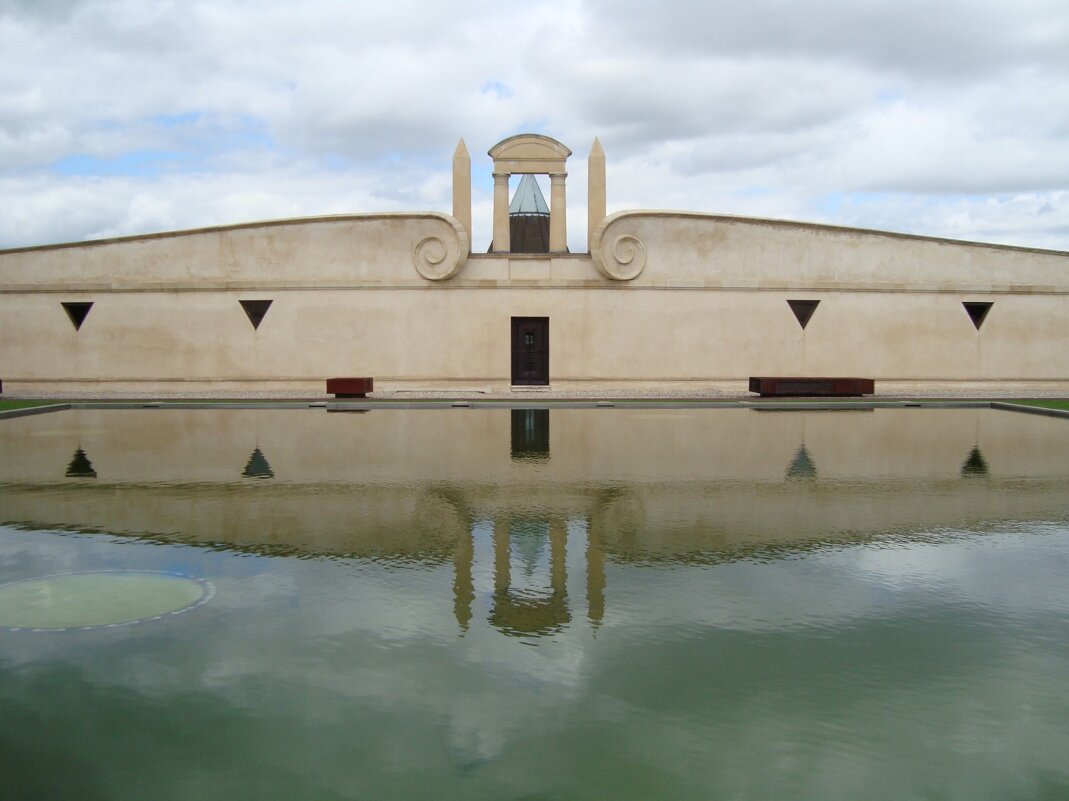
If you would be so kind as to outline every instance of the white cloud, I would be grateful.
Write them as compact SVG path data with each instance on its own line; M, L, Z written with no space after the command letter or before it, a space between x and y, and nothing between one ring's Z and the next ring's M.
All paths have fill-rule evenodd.
M1069 249L1069 8L1057 0L1014 3L906 2L725 3L547 0L522 4L310 1L301 5L235 0L184 3L102 0L48 4L8 1L0 5L0 48L6 54L0 96L0 247L288 216L404 209L450 209L450 156L461 135L473 156L475 247L484 251L489 239L489 146L505 136L533 129L559 138L573 148L569 185L571 249L585 249L585 158L594 135L600 136L608 156L609 208L677 208L780 217Z

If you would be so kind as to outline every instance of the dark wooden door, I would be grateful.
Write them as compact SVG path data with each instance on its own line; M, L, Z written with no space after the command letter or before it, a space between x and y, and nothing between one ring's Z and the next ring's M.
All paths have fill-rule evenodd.
M549 317L512 317L512 372L511 381L513 385L522 386L549 385Z

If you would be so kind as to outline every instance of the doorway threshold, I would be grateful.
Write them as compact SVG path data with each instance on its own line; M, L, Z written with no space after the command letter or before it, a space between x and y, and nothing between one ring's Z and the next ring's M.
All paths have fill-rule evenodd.
M551 391L551 387L548 385L510 385L510 391L515 392L547 392Z

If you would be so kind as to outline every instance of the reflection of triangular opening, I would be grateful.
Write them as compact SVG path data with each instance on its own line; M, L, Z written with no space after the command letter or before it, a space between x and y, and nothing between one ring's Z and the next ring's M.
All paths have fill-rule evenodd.
M991 308L993 304L992 302L963 302L964 307L977 330L979 330Z
M63 307L76 330L80 330L80 328L93 305L93 302L62 302Z
M271 300L238 300L241 305L253 327L257 330L273 301Z
M242 474L245 478L252 478L265 479L274 477L273 471L261 450L257 447L253 452Z
M66 477L85 478L96 478L97 474L86 454L80 447L75 452L71 461L68 466L65 474Z
M974 446L964 464L962 465L961 472L962 477L977 476L987 476L989 471L988 466L978 446Z
M818 305L820 301L814 300L786 300L801 327L804 330Z
M817 470L804 444L802 444L796 453L786 472L786 478L791 479L816 478Z

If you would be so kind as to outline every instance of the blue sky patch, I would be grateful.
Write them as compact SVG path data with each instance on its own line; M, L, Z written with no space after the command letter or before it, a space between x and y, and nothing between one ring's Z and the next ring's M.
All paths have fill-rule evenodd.
M480 91L484 94L493 95L500 99L507 99L513 97L513 92L508 86L501 82L496 80L490 80L483 84Z
M742 198L762 197L774 194L775 190L765 186L749 186L732 192L732 196Z
M153 123L162 128L175 128L190 125L194 125L199 122L202 116L201 112L189 112L185 113L172 115L164 114L157 115L151 118Z
M123 176L145 177L176 173L191 173L211 169L210 160L223 154L247 151L275 150L276 146L264 123L253 117L221 117L194 111L180 114L155 115L128 125L157 146L140 148L109 156L99 156L73 152L50 165L52 171L61 175L82 177ZM112 120L100 124L97 130L112 131L124 127Z
M191 154L174 151L139 150L109 158L104 158L83 154L73 154L65 157L54 163L53 170L61 175L72 176L149 176L169 172L183 171L193 159Z
M822 195L815 199L815 206L819 213L827 217L834 217L841 211L845 197L845 193L841 192L833 192Z

